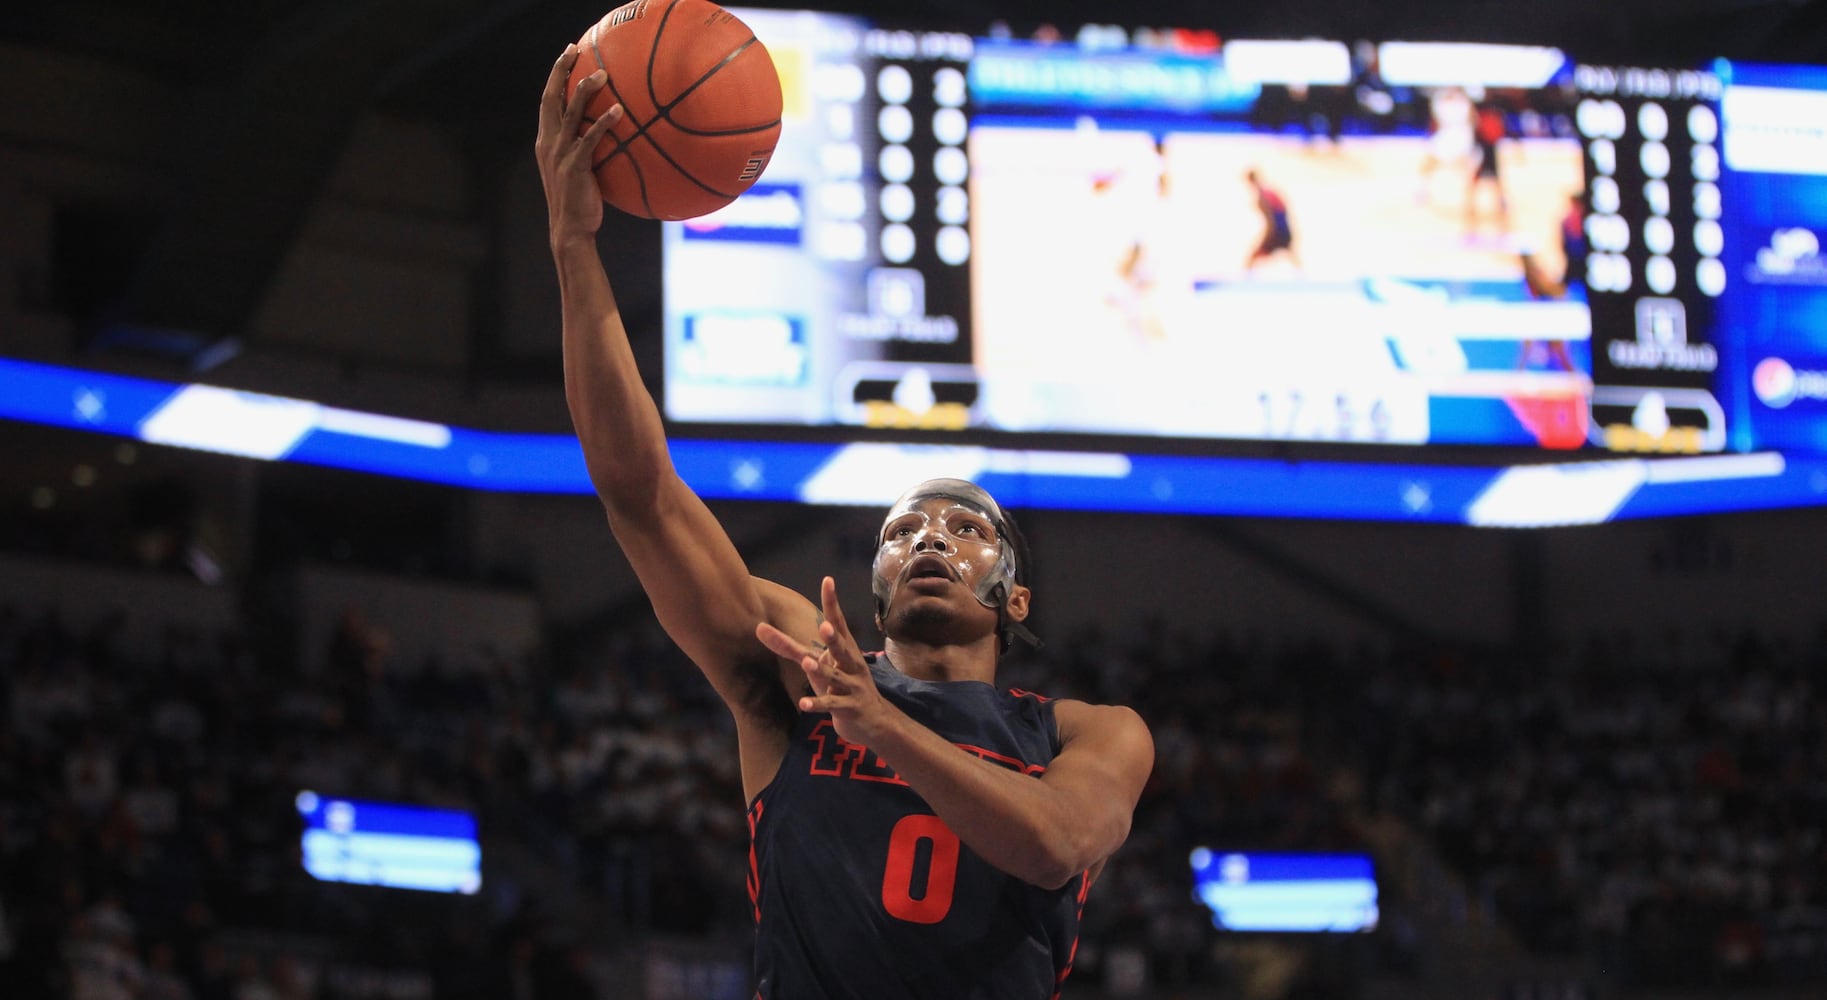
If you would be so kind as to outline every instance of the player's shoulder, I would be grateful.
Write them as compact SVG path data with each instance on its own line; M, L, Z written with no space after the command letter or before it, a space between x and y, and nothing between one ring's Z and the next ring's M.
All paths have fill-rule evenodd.
M1103 704L1063 698L1052 700L1052 705L1063 741L1086 735L1115 738L1138 738L1152 741L1149 728L1140 713L1125 705Z

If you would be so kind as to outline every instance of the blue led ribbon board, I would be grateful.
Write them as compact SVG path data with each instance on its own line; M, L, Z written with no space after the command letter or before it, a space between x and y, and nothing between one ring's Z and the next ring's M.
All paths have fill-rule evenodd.
M304 867L311 876L322 881L446 893L474 894L481 888L481 851L474 817L465 811L324 796L305 790L296 796L296 806L304 824L301 840Z
M1366 932L1376 928L1378 920L1378 889L1371 858L1358 854L1221 852L1199 847L1190 856L1195 896L1211 910L1215 927L1240 932L1333 933Z

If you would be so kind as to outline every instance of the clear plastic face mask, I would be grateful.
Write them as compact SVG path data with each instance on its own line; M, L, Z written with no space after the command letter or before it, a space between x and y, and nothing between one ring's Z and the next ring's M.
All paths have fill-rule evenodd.
M1016 560L1004 527L1006 522L996 501L985 491L968 481L952 479L936 479L922 483L912 488L891 506L878 533L878 548L872 574L872 589L881 606L886 608L896 583L885 576L882 563L887 547L885 536L889 525L908 514L917 513L929 524L931 517L919 509L921 502L934 498L944 498L987 521L995 529L997 552L994 562L981 573L973 589L974 597L986 607L1000 608L1015 584Z

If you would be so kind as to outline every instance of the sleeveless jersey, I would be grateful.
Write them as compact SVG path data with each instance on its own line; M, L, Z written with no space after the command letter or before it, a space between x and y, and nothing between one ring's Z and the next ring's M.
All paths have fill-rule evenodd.
M1086 884L1083 872L1058 890L1045 890L995 869L962 844L920 797L871 751L838 738L828 713L799 714L780 771L752 802L749 890L757 924L755 966L758 1000L1049 1000L1056 997L1071 967ZM868 659L882 695L912 718L963 749L992 763L1038 777L1059 751L1053 704L1045 698L973 681L934 683L905 676L878 654Z

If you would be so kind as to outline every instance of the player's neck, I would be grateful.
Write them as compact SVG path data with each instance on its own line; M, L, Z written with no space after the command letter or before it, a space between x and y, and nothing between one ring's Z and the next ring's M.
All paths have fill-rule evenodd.
M904 674L922 680L939 682L962 681L980 681L993 684L996 670L998 637L992 634L966 644L932 644L915 640L886 637L884 650L891 664Z

